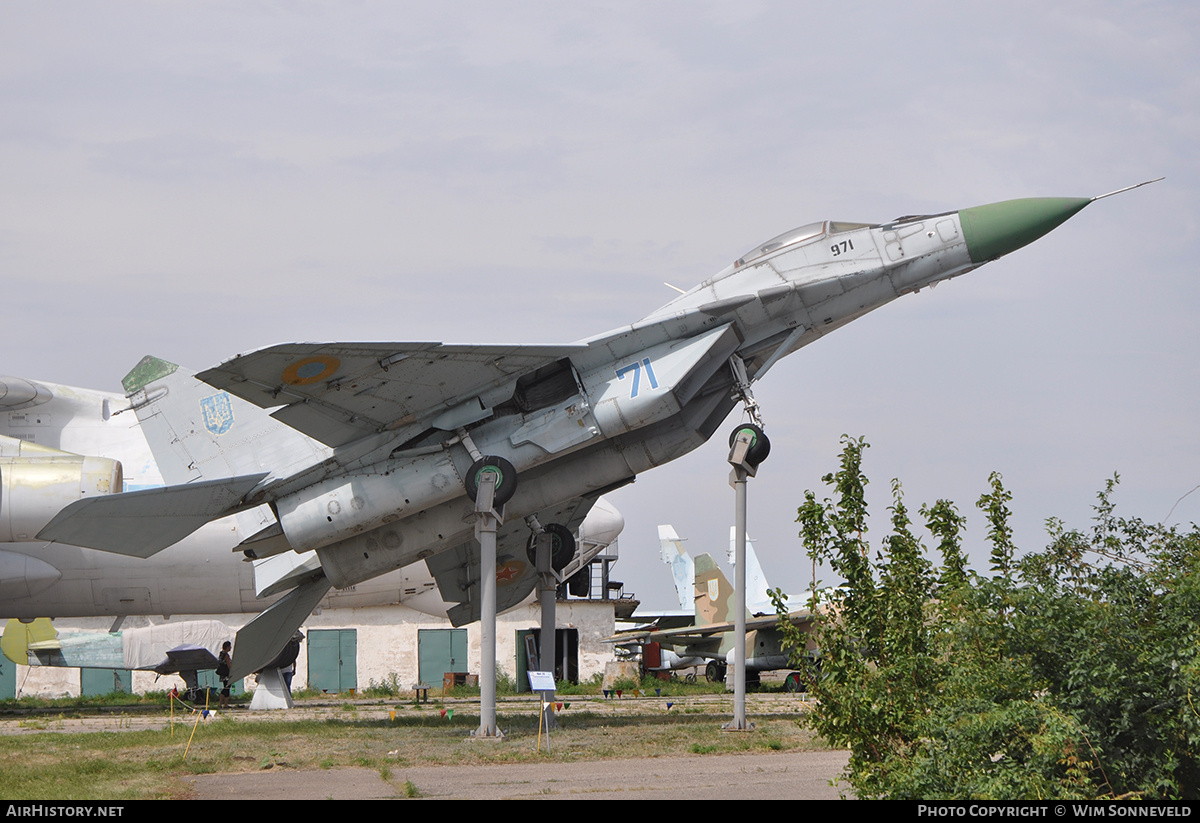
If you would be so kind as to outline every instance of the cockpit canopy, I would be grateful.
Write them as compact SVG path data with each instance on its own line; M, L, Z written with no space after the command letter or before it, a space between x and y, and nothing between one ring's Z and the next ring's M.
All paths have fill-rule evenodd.
M820 221L796 228L775 237L749 251L734 263L734 270L781 249L827 234L834 234L861 228L869 228L876 224L846 222L842 221Z

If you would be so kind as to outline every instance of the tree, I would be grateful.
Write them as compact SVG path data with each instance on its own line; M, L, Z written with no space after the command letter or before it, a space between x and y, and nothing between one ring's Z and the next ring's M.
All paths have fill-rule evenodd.
M1069 530L1051 520L1048 548L1019 557L1008 524L1010 495L996 473L977 505L985 512L992 551L989 576L967 569L959 539L965 519L944 499L920 509L942 560L936 568L912 530L899 482L892 483L891 531L873 556L867 540L866 478L860 469L866 442L844 437L840 470L822 479L835 493L820 503L810 491L797 512L801 538L813 562L827 562L847 583L830 592L813 629L821 657L821 676L811 686L818 703L807 721L832 743L852 751L845 777L860 798L1196 798L1200 789L1200 657L1200 529L1184 531L1114 516L1115 477L1101 492L1091 533ZM793 655L798 658L804 645L794 636Z

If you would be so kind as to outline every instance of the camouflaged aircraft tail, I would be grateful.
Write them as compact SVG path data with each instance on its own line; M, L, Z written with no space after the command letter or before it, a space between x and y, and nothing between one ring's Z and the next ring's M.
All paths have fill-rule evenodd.
M701 554L694 559L695 587L695 625L702 626L718 623L734 622L735 618L734 612L736 601L734 588L709 554Z

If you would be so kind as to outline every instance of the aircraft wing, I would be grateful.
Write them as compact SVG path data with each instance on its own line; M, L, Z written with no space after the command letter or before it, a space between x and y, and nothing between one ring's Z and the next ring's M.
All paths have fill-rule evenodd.
M494 405L512 397L517 377L587 348L583 345L541 346L473 346L426 343L314 343L277 345L241 355L196 375L201 380L266 409L281 406L272 416L332 448L373 433L415 426L414 434L428 427L452 429L486 417Z
M682 646L702 643L718 635L735 630L737 625L733 622L723 622L704 625L660 630L637 630L620 633L606 639L606 642L622 643L633 642L647 643L652 642L675 646ZM770 616L746 620L746 632L776 628L778 617ZM798 625L808 624L812 619L812 614L806 610L789 613L789 620Z
M479 586L480 549L476 541L472 540L425 559L436 581L442 598L449 606L448 615L453 625L457 627L480 619L481 597ZM497 535L497 611L501 612L517 605L527 598L537 585L537 573L533 563L529 561L526 549L530 531L522 518L504 523ZM557 505L541 509L536 515L542 524L559 523L567 527L574 535L597 498L574 498Z
M722 645L724 631L692 631L697 627L686 627L672 630L636 630L621 632L603 640L623 648L630 647L640 647L653 642L674 650L682 656L715 659L723 658Z
M152 670L161 675L187 671L213 670L218 666L218 660L206 647L195 645L182 645L166 651L167 658Z
M643 612L638 610L627 620L622 622L634 624L624 631L649 631L690 627L695 624L695 615L694 610L685 611L681 610L668 610L660 612Z

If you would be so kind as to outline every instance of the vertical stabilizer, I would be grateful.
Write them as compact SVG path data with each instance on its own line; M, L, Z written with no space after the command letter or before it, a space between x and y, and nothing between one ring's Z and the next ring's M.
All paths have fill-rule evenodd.
M707 554L701 554L694 560L695 576L695 625L702 626L717 623L733 622L735 618L735 608L736 600L734 588L722 572L713 558Z
M694 562L683 546L683 542L671 525L658 525L660 544L660 554L662 561L670 567L681 610L688 611L694 608Z
M752 614L767 614L775 612L769 594L769 585L762 570L753 547L753 543L747 532L746 539L746 602L748 611ZM727 557L729 564L736 569L736 527L731 526L729 548Z
M31 645L46 644L57 639L58 634L49 618L37 618L27 623L17 619L8 619L0 639L0 650L9 661L22 665L29 665L28 649Z
M271 417L264 409L197 380L193 371L155 357L146 355L122 381L166 484L171 485L266 472L280 478L326 458L331 450Z
M295 632L304 622L331 587L330 582L322 575L313 575L310 579L300 585L257 616L237 632L233 653L233 661L229 678L233 682L264 668L283 650Z

